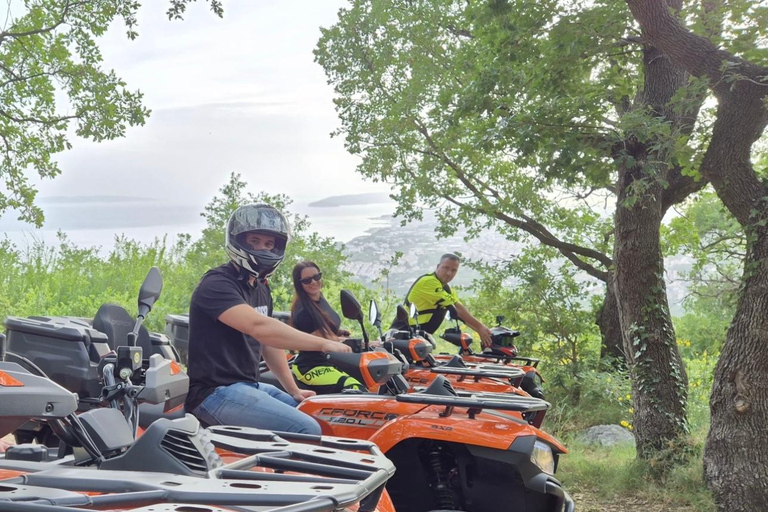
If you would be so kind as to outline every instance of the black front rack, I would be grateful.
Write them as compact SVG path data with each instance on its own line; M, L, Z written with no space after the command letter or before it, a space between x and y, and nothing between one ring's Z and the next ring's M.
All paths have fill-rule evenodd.
M525 372L517 368L475 368L469 367L467 368L439 366L431 368L431 372L440 374L459 375L459 382L471 376L476 382L483 378L491 378L504 379L517 386L525 375Z
M58 463L23 464L26 475L1 481L3 489L13 489L0 499L0 511L62 512L79 511L84 512L105 508L131 511L198 510L194 506L224 507L228 510L245 510L240 507L274 507L270 512L329 512L359 503L359 511L370 512L375 511L387 480L394 474L394 466L373 443L329 437L282 433L236 427L211 427L209 436L214 444L244 457L210 471L203 477L139 471L106 470L70 467L63 460ZM10 469L14 463L0 458L0 469ZM84 495L85 491L102 493L94 496ZM274 471L250 471L255 468L266 468Z
M519 363L524 366L529 366L537 368L540 362L540 359L536 358L521 356L507 356L488 353L479 352L477 353L473 353L472 356L485 358L489 360L507 363Z
M531 417L528 423L535 424L535 417L543 416L550 407L549 403L541 399L508 394L486 393L469 395L449 396L427 394L422 392L397 395L396 400L400 402L439 406L446 408L439 416L446 417L453 413L455 408L465 408L470 418L474 419L477 413L485 409L504 411L520 412L525 416Z

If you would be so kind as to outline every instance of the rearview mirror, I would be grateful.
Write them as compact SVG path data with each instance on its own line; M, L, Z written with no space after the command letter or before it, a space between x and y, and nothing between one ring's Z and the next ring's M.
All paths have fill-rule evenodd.
M410 306L409 311L410 317L416 319L418 316L418 311L414 303L411 303Z
M376 302L373 298L370 303L369 310L369 321L373 326L379 327L381 323L381 315L378 309L378 307Z
M408 313L404 307L403 305L397 305L396 312L396 318L398 322L407 324L408 322Z
M503 315L500 315L496 316L497 325L501 326L501 325L505 318Z
M343 316L349 319L356 320L362 324L363 320L362 309L358 301L350 291L346 290L341 290L340 295L340 299Z
M340 295L340 299L343 316L348 319L357 320L363 333L363 340L365 351L369 350L369 338L364 326L362 310L358 301L350 291L346 290L341 290Z
M139 316L144 317L151 311L153 305L159 298L162 290L163 282L161 273L158 267L152 266L139 290L138 307L138 312Z

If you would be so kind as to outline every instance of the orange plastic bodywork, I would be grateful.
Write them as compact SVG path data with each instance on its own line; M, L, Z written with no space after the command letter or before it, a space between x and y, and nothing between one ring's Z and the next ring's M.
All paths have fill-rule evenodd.
M24 383L20 381L7 373L0 371L0 386L9 387L24 387Z
M298 408L318 420L325 435L369 440L377 444L385 454L394 446L405 439L414 438L432 439L506 450L518 436L535 436L547 442L562 452L567 453L566 448L554 438L530 425L516 412L493 413L481 412L471 419L466 409L456 408L446 417L439 416L447 409L442 406L428 406L423 404L401 403L390 397L364 396L336 396L320 396L312 397L301 402Z
M420 360L416 347L421 343L425 343L425 340L416 338L409 341L409 351L412 359L416 361Z
M6 479L15 478L22 475L27 474L27 472L11 470L6 470L0 469L0 481Z

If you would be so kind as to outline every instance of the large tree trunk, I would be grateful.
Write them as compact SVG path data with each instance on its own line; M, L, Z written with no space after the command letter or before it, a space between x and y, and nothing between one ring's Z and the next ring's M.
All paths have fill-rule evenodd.
M710 147L705 158L706 172L726 168L730 170L727 176L713 179L713 184L719 196L732 212L740 211L748 242L740 297L715 372L712 394L710 399L711 423L704 454L705 475L721 510L735 512L764 511L768 502L768 418L768 228L764 225L768 220L768 190L754 175L749 159L751 145L757 134L745 128L765 127L768 117L761 105L742 97L721 102Z
M623 345L621 329L619 318L618 304L616 298L613 281L613 274L610 274L606 287L605 297L602 305L597 313L596 323L600 329L602 341L600 359L611 358L620 366L624 365L626 361Z
M765 512L768 501L768 399L768 234L764 228L749 245L743 281L743 290L715 371L714 382L710 403L711 413L711 425L706 444L704 456L705 473L708 483L721 510L735 512Z
M634 417L638 457L645 459L658 458L686 434L687 377L678 350L670 317L664 280L664 270L659 231L663 214L660 201L661 185L652 185L655 193L649 193L631 208L620 206L627 195L626 186L622 187L616 215L615 250L614 255L616 266L615 286L622 329L624 350L627 355L632 378ZM623 186L637 177L638 169L622 170Z
M768 189L755 173L750 160L752 146L768 125L768 113L765 102L768 92L767 69L736 58L714 46L710 41L689 32L668 12L662 0L627 0L646 37L673 61L695 75L709 78L711 88L718 99L719 105L710 143L699 170L712 184L724 204L744 228L747 235L747 253L740 297L716 370L711 399L711 424L704 455L705 475L720 510L732 512L765 511L768 500L768 445L765 441L768 433L768 200Z
M635 162L630 166L620 164L614 246L615 277L614 282L624 349L632 377L634 417L638 457L648 460L673 455L678 441L686 436L687 377L678 349L669 311L664 278L664 268L659 231L665 211L665 183L669 182L668 155L650 150L652 140L639 141L630 136L622 145L618 154L620 162ZM644 110L650 106L656 117L678 129L685 121L668 106L678 89L685 86L688 76L685 71L674 66L653 47L645 47L644 52L645 83L636 100L635 108Z

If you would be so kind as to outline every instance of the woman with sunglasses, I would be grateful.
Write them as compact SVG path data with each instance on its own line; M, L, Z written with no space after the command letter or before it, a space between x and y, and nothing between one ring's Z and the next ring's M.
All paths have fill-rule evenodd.
M292 275L295 292L291 310L291 324L298 330L328 339L341 342L340 338L349 336L349 331L340 329L341 320L338 314L328 303L321 291L323 286L322 273L317 265L310 261L304 261L294 266ZM300 385L319 394L338 393L345 389L356 389L365 391L365 387L351 376L329 365L323 352L301 351L294 361L292 369L294 376Z

